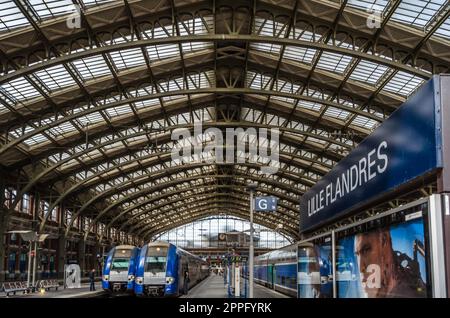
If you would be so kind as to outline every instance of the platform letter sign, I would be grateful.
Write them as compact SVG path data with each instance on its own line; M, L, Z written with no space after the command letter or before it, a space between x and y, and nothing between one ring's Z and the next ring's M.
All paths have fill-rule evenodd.
M275 197L270 196L268 197L256 197L255 200L255 211L261 212L265 212L276 211L277 207L277 198Z
M449 107L450 101L446 100L440 93L444 86L450 88L450 76L446 75L435 76L411 97L343 159L300 198L300 232L308 231L330 222L357 212L359 207L366 206L382 198L391 191L431 173L442 166L442 127L447 123L441 117L442 109Z

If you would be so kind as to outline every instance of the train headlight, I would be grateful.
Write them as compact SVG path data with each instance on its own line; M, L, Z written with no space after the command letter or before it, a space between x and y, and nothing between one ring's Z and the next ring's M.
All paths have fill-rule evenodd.
M109 275L103 275L103 281L108 281L109 279Z
M136 282L138 285L142 285L143 283L143 277L138 277L136 278Z
M134 280L135 278L135 276L133 275L128 275L128 281L130 281L130 282Z
M173 277L166 277L166 284L172 284L175 280Z

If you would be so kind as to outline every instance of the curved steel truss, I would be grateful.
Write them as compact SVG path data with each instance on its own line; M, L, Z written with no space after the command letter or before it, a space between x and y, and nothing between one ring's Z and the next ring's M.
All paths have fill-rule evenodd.
M270 215L256 213L256 222L271 228L281 223L284 235L298 237L298 199L433 74L448 71L450 67L450 7L448 1L421 1L414 5L395 0L374 7L374 1L224 0L205 1L143 0L106 1L73 0L74 8L66 8L66 1L36 2L14 0L8 13L0 15L0 167L7 184L17 189L10 211L30 192L37 192L49 205L48 213L42 218L39 229L43 231L53 208L63 205L75 215L64 231L68 235L76 216L89 216L93 221L85 230L85 237L99 223L146 239L166 230L208 215L225 213L247 218L248 202L245 187L250 182L258 182L258 193L280 197L279 211ZM200 121L205 129L250 128L278 128L280 132L279 171L269 176L262 175L259 168L268 162L260 156L253 162L238 163L176 162L170 153L179 144L170 137L175 129L193 130ZM203 146L210 142L206 133L200 136Z

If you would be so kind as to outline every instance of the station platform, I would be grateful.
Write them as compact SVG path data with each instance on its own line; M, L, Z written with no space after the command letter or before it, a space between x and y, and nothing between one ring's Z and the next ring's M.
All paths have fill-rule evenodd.
M100 281L95 284L96 291L90 291L88 283L81 284L81 288L73 289L64 289L62 285L57 291L52 289L43 293L38 292L26 294L19 293L15 295L11 295L7 297L8 298L90 298L97 297L104 294ZM0 294L1 298L7 298L4 294Z
M217 275L212 274L207 278L194 287L189 291L188 295L184 295L180 298L228 298L227 289L227 285L224 284L223 276ZM254 288L254 298L291 298L288 296L255 283Z

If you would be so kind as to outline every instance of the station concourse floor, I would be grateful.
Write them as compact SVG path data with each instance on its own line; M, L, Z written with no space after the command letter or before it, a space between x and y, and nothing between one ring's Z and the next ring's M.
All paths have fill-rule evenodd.
M212 274L210 276L200 283L192 288L187 295L180 296L182 298L228 298L227 291L227 285L224 284L224 280L223 276ZM289 296L282 294L278 292L255 283L254 286L254 298L289 298Z

